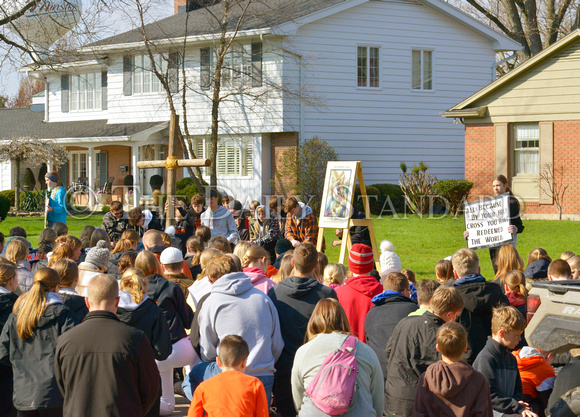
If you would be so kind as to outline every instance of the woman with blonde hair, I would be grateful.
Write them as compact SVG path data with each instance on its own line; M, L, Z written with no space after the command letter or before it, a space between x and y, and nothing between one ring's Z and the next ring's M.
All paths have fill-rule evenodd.
M328 354L341 348L348 338L352 338L349 324L346 314L338 301L332 298L325 298L318 302L308 322L306 334L307 342L297 350L292 371L292 392L295 406L299 416L326 415L314 403L306 392L307 387L314 379ZM366 416L382 416L384 401L384 382L380 364L374 351L367 345L354 338L355 348L354 353L357 365L356 382L357 389L354 389L353 408L341 415L349 417Z
M280 263L280 267L277 273L272 277L272 281L276 284L280 283L282 281L286 278L292 275L293 268L292 262L293 254L294 250L289 250L284 254Z
M7 264L0 264L0 335L10 315L14 305L18 297L14 292L18 287L17 272L15 266ZM0 409L4 412L6 416L14 416L16 411L13 407L12 399L13 391L13 377L12 368L8 366L0 366L0 393Z
M60 286L60 277L57 272L50 268L42 268L35 273L32 288L26 293L19 297L0 337L0 361L11 363L14 376L14 405L21 415L62 416L63 398L57 386L54 371L54 357L58 337L76 324L73 313L63 305L58 294Z
M256 245L252 245L247 250L241 260L244 273L251 278L252 286L267 294L269 289L275 286L274 282L266 276L267 269L270 262L270 255L262 246Z
M517 270L524 271L524 264L522 259L513 245L503 245L499 250L496 259L496 263L497 269L494 282L498 283L502 288L505 292L505 275L512 270Z
M70 309L75 316L76 322L81 323L89 311L85 301L85 297L81 296L75 291L78 284L79 274L78 266L74 260L67 258L62 258L55 262L52 268L58 273L61 278L61 284L59 292L60 298L64 305Z
M19 285L20 289L24 292L29 291L33 284L33 276L32 269L29 262L27 260L29 253L29 244L22 239L17 238L8 243L6 250L6 258L16 265Z
M211 288L211 284L205 272L205 268L212 259L224 253L214 248L207 248L201 253L200 260L201 272L198 274L197 279L188 289L189 294L187 300L188 304L195 310L200 299L210 292Z
M170 331L172 347L172 354L166 359L157 363L162 381L162 395L160 409L160 415L169 415L173 412L175 405L173 378L173 369L182 367L187 365L194 366L199 360L187 335L186 330L190 328L193 320L193 311L187 303L184 292L178 284L167 280L162 274L161 264L153 252L143 251L138 254L135 263L135 267L142 270L147 282L147 295L155 301L164 314Z

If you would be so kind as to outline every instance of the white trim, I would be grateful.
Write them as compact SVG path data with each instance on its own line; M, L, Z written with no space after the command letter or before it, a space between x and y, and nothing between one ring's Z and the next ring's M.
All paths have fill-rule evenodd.
M73 61L65 63L60 63L52 65L42 65L30 64L23 67L19 69L20 72L41 71L57 71L62 69L79 68L97 67L105 69L109 68L108 67L108 62L102 62L108 60L94 59L96 60L80 61Z
M365 43L361 44L357 44L355 47L355 86L357 90L366 91L381 91L383 87L382 55L381 53L382 51L381 45L377 44L372 44ZM358 48L367 48L366 70L367 68L366 84L368 85L362 86L358 86ZM378 70L379 74L378 79L378 87L370 86L370 48L374 48L378 49Z

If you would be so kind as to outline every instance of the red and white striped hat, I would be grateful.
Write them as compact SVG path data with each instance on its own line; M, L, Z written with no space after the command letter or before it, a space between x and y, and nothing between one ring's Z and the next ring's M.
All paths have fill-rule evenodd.
M374 256L371 247L366 245L357 243L353 245L349 253L349 269L352 273L360 275L369 273L374 267Z

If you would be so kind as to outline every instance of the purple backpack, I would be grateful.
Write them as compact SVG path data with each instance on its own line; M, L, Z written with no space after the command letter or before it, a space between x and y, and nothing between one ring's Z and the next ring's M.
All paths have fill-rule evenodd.
M307 387L306 392L318 409L329 415L338 415L343 414L350 410L354 404L356 389L357 365L355 354L356 354L356 338L352 336L347 336L340 349L335 350L327 355L314 379L310 383Z

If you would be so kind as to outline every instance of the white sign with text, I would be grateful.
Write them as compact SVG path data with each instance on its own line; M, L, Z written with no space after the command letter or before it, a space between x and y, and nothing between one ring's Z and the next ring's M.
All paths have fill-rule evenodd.
M510 224L509 197L508 192L498 196L466 203L464 206L465 227L468 234L467 242L470 249L477 249L500 246L513 240L512 234L507 231Z

